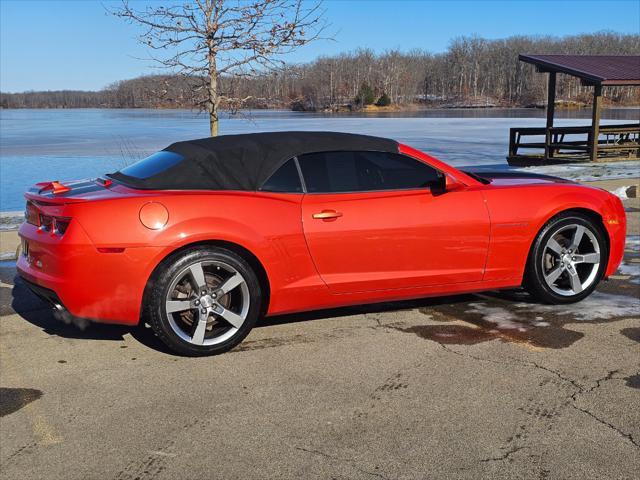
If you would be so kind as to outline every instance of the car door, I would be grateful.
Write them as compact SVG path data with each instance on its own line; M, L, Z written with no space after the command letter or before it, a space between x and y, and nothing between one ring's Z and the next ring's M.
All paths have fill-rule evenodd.
M430 189L441 182L442 174L424 162L401 154L359 151L355 152L325 152L302 155L298 159L306 190L302 203L303 228L309 250L318 272L333 294L415 287L478 281L482 279L488 249L490 222L481 192L467 190L438 193Z

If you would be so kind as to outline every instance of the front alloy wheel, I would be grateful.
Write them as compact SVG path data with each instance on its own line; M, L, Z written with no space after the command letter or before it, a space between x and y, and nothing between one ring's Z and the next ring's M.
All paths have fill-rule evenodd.
M542 260L542 267L546 284L553 292L563 296L572 296L582 292L593 284L597 276L600 263L600 245L593 232L581 224L570 224L556 230L546 243L545 250Z
M548 222L539 234L532 248L527 266L524 285L531 294L548 303L569 303L578 301L589 295L595 288L603 276L608 256L607 246L602 227L589 217L577 214L561 214Z

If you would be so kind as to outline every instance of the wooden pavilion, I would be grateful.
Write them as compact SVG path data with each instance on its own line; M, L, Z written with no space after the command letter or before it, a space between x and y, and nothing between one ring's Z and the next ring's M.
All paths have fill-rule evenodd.
M640 159L640 119L636 122L626 124L600 125L603 87L612 86L640 86L640 56L584 55L520 55L519 60L536 66L538 72L548 73L548 88L546 112L546 126L530 128L510 128L508 164L518 166L587 161L595 162L600 161L633 160ZM579 78L583 85L594 86L591 126L554 127L554 118L556 77L559 72Z

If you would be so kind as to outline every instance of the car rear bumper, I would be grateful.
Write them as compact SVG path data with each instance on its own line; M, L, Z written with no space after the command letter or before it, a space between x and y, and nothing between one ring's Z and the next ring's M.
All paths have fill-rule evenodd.
M40 231L33 225L24 223L18 231L22 241L28 243L28 253L20 255L17 262L17 272L37 294L53 304L61 306L73 317L99 322L133 325L138 324L145 286L161 249L157 247L132 247L113 253L100 253L78 223L72 224L62 238Z
M55 318L67 324L74 324L82 329L84 329L91 320L73 316L64 306L58 295L54 291L31 282L22 277L22 282L37 296L52 307Z
M31 291L44 301L54 307L57 306L63 306L61 301L56 292L52 290L39 285L28 280L24 277L22 277L22 281L28 286Z

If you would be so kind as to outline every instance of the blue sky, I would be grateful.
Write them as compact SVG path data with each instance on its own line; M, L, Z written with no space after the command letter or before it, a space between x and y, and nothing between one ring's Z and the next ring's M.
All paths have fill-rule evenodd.
M293 62L309 61L320 55L367 47L380 51L391 48L409 49L420 48L435 52L444 51L451 39L463 35L477 34L487 38L502 38L518 34L559 36L608 30L624 33L640 33L640 1L561 0L517 1L460 1L326 0L325 5L327 18L335 35L335 41L323 41L307 46L287 58ZM5 91L72 89L99 89L115 81L157 71L140 59L146 57L146 50L135 42L136 28L106 14L103 5L115 5L108 1L102 2L88 0L60 1L0 0L0 90Z

